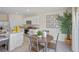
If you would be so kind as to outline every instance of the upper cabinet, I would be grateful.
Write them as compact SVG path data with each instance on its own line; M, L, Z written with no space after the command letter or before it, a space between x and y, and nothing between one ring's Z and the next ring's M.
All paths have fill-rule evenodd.
M19 20L24 18L20 15L13 14L9 14L9 19L13 20L14 19Z
M33 16L24 18L25 19L25 23L26 25L26 21L31 21L32 24L38 24L39 26L39 16Z
M9 16L9 20L10 26L11 28L18 25L23 25L24 24L23 20L23 16L22 15L10 14Z
M39 21L39 16L36 16L32 17L32 24L40 25L38 24L40 24Z

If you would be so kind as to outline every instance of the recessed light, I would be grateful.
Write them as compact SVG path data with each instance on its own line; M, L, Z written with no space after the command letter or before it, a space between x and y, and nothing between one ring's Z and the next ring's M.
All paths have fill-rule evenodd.
M27 12L31 11L29 10L31 9L26 9Z
M15 13L18 14L18 12Z

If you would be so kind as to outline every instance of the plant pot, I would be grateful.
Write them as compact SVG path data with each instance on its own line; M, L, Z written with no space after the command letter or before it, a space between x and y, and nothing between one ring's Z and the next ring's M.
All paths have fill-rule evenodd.
M71 47L72 43L72 39L65 38L67 39L65 39L65 44L70 47Z

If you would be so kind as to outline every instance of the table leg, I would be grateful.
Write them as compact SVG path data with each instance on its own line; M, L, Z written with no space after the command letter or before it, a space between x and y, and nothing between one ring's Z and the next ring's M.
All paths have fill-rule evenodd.
M32 44L31 39L29 43L29 47L30 53L32 50L31 51L32 48Z
M45 52L47 52L48 48L47 47L47 43L45 43Z

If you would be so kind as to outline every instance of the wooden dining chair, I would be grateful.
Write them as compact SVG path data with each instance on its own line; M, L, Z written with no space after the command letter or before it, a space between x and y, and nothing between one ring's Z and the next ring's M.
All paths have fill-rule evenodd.
M48 48L50 49L54 49L55 53L57 50L57 46L59 34L58 32L57 37L55 41L53 39L53 42L48 42Z
M38 39L37 36L33 35L31 36L29 36L29 50L32 52L38 52L43 49L44 49L44 46L38 43Z

